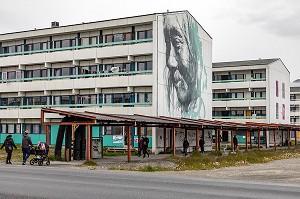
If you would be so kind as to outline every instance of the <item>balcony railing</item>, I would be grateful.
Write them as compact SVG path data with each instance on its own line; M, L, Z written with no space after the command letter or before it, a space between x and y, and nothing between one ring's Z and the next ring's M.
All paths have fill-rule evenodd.
M10 56L17 55L24 55L38 53L46 53L58 51L70 50L74 50L86 48L97 47L103 47L117 45L135 44L138 43L149 42L153 41L153 38L145 38L147 39L132 40L116 42L104 43L95 44L78 46L74 46L61 48L57 48L40 50L27 51L10 53L6 53L0 54L0 57Z
M212 116L213 119L266 119L266 116Z
M257 81L266 81L266 78L250 78L246 79L241 79L225 80L214 80L211 82L216 83L221 83L236 82L242 82Z
M136 103L108 103L90 104L68 104L50 105L30 105L12 106L0 106L0 109L23 109L42 108L49 108L66 107L74 108L89 107L111 107L109 106L118 107L125 107L144 106L151 106L152 104L152 102L138 102Z
M106 72L108 71L99 72L95 74L89 74L77 75L59 76L44 77L30 78L11 79L4 80L0 80L0 83L17 82L24 82L40 80L46 80L65 79L74 79L94 77L101 77L120 76L124 76L142 74L151 74L152 72L152 70L146 70L142 71L137 71L119 72Z
M249 98L213 98L213 101L229 101L244 100L264 100L267 98L265 97L253 97Z

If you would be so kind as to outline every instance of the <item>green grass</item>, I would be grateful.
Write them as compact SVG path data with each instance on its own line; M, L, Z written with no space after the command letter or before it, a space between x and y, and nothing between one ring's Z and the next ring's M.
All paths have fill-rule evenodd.
M113 170L117 170L140 171L146 172L167 171L174 171L197 170L208 170L227 167L234 166L242 166L252 164L262 163L266 163L275 160L294 158L300 158L300 147L295 149L289 149L273 151L273 150L264 151L260 151L256 150L255 151L243 152L231 153L228 155L224 155L219 152L214 152L203 154L197 152L193 152L189 157L177 156L172 156L165 158L166 161L172 162L176 165L172 168L168 167L154 166L148 165L140 167L136 166L128 167L113 167L108 169Z
M80 165L83 166L97 166L97 163L95 161L89 160L90 161L86 161L82 164Z

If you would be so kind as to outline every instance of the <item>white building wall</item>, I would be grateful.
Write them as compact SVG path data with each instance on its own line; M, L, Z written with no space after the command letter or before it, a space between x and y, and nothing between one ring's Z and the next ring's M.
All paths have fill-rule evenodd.
M269 80L268 84L269 96L269 107L270 109L268 113L269 113L269 118L268 122L271 123L278 123L289 124L290 122L290 74L286 67L284 65L281 60L279 60L269 65L268 74ZM283 94L282 83L286 84L285 85L285 96L283 99ZM278 81L278 98L276 95L276 81ZM276 117L276 103L278 103L278 120ZM285 119L283 119L283 115L285 115ZM285 108L283 108L283 105L285 105Z

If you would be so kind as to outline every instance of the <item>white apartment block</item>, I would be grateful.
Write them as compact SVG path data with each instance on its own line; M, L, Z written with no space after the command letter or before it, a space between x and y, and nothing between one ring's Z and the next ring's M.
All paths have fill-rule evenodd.
M0 34L0 137L2 142L7 134L12 134L18 144L21 139L21 133L26 129L30 130L34 142L45 139L45 129L40 123L40 111L42 107L81 112L87 111L116 114L140 114L154 116L166 116L211 119L212 107L211 103L212 93L211 85L212 69L212 38L191 15L188 11L180 11L145 15L63 26L53 23L54 27L48 28ZM107 127L92 129L93 136L103 136L104 146L123 146L125 142L114 142L113 135L124 136L124 127ZM162 144L161 136L164 130L156 128L144 128L143 133L151 138L150 145L155 152ZM58 126L51 125L51 144L55 144ZM47 121L53 121L60 119L53 115ZM133 138L131 145L136 146ZM132 130L134 137L137 131Z
M253 60L226 62L213 63L213 114L212 118L216 120L245 123L247 122L270 123L290 124L290 94L289 90L290 86L290 74L281 59L259 59L257 60ZM227 133L224 135L225 141L230 140L230 134L228 138ZM263 136L267 136L265 132Z
M290 84L290 120L291 124L294 124L299 125L300 123L300 80L298 80L300 79L296 80Z

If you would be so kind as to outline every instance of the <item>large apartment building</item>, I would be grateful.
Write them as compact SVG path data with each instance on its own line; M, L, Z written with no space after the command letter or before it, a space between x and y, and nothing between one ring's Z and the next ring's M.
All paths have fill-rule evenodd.
M45 139L45 129L40 123L40 109L44 107L81 112L88 111L103 113L126 114L140 114L154 116L166 116L211 119L211 79L212 57L211 53L212 41L211 37L191 15L188 11L179 11L130 17L103 21L62 26L57 23L53 23L51 28L38 29L4 34L0 34L0 127L1 143L7 134L12 134L18 144L21 139L21 134L26 128L30 131L34 142ZM122 146L126 143L119 139L112 139L116 136L124 136L124 127L103 127L101 128L92 128L93 135L102 136L105 146ZM150 138L150 144L154 151L162 145L161 134L162 130L158 128L145 128L141 131ZM51 125L51 144L55 144L58 125ZM50 121L61 119L54 115L46 119Z
M290 120L291 124L295 124L299 125L300 123L300 80L298 79L291 83L290 88L290 102L291 100L290 109Z
M243 123L248 122L271 123L277 123L286 124L290 123L290 74L288 70L280 59L259 59L257 60L253 60L226 62L213 63L213 112L212 119L234 122L239 122Z

